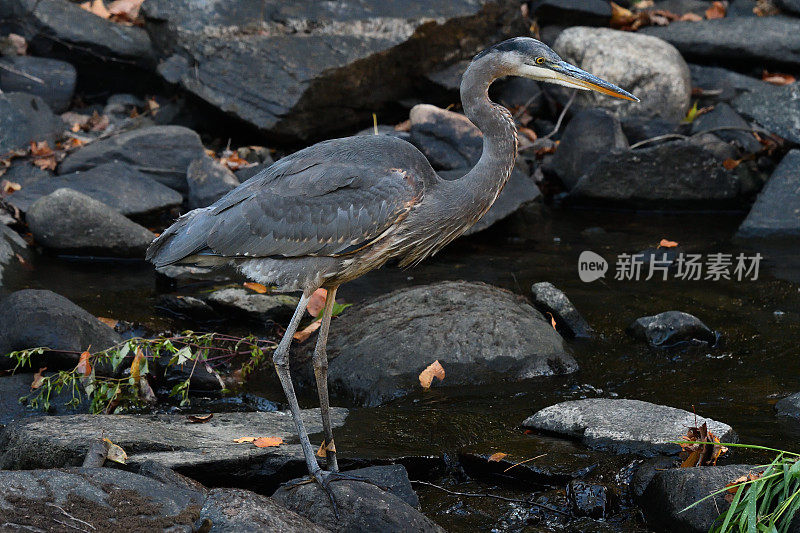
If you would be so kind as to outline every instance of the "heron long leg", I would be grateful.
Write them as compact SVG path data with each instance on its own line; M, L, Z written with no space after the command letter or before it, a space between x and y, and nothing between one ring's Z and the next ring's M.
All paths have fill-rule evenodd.
M292 317L284 335L274 353L273 358L274 365L289 405L293 420L294 420L309 473L316 477L321 469L316 459L314 450L311 445L302 419L298 402L290 375L288 352L295 332L308 304L311 294L304 292Z
M327 469L333 472L339 472L330 418L330 407L328 389L328 361L326 351L326 346L335 298L338 286L328 290L320 328L313 358L314 371L318 390L323 429L325 437Z

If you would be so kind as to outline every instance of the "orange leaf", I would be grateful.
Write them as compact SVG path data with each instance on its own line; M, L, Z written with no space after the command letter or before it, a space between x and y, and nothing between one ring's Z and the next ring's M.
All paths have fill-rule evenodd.
M443 381L445 377L445 370L437 359L419 374L420 385L425 389L429 389L435 376L438 380Z
M44 379L43 373L48 367L41 367L38 372L34 374L34 378L30 386L31 389L36 389L40 388Z
M547 315L549 315L551 319L551 324L553 328L553 329L557 329L557 324L553 316L550 312L547 312Z
M144 359L144 355L141 349L137 345L135 352L135 356L132 362L130 370L130 374L134 381L134 383L138 383L140 376L140 372L141 364Z
M314 292L309 300L307 308L308 313L313 317L317 317L321 313L324 308L327 295L327 290L323 288L319 288Z
M89 349L90 351L91 345L87 350L83 352L80 356L79 362L76 368L76 371L84 376L90 375L92 371L92 367L89 360L91 355Z
M670 248L677 247L678 243L674 241L671 241L666 239L662 239L659 244L657 248Z
M490 462L498 462L505 458L508 454L501 452L497 452L493 454L488 458L489 463Z
M311 335L319 329L321 325L321 320L315 320L305 328L302 330L298 331L293 335L293 339L299 342L303 342L308 339Z
M0 181L0 194L11 194L21 189L21 185L18 183L9 181L4 179L5 180Z
M712 4L705 12L706 19L715 19L724 18L726 15L726 9L724 4L720 1L716 0Z
M241 438L234 439L234 441L232 442L239 443L251 443L255 441L257 437L239 437Z
M793 83L797 80L795 77L789 74L777 73L771 73L766 70L762 70L762 80L768 83L780 86L788 85Z
M116 0L110 3L108 8L109 14L123 16L130 20L134 20L138 15L142 4L144 0Z
M112 318L104 317L97 317L98 320L108 326L112 328L116 327L118 323L118 320Z
M45 157L53 155L53 151L48 145L47 141L43 141L39 142L30 142L30 154L35 157Z
M205 423L213 418L213 413L203 415L188 415L186 418L189 423Z
M279 437L261 437L254 440L253 443L256 447L260 448L269 447L276 447L283 444L283 439Z
M93 0L90 2L86 2L80 5L80 7L102 18L106 19L110 18L111 14L105 6L103 0Z
M728 158L730 159L725 159L722 164L724 168L728 170L732 170L739 166L742 161L741 159L737 160L738 159L732 159Z
M621 28L630 25L637 17L632 11L613 2L610 2L612 13L610 24L612 28Z
M326 442L323 440L319 448L315 454L319 457L327 457L327 452L330 451L335 453L336 451L334 441L326 445Z
M262 284L254 282L246 282L242 284L244 287L253 291L260 294L265 294L267 291L267 287Z
M681 16L679 20L682 21L698 22L703 20L703 17L694 13L686 13Z
M697 466L699 462L702 452L701 448L692 452L689 455L681 464L681 468L688 468Z

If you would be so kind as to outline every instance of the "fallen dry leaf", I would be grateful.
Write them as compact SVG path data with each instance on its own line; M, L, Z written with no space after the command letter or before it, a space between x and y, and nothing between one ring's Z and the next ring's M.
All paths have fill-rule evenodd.
M409 132L411 128L411 124L410 119L408 119L404 121L399 123L394 126L395 131L405 132Z
M279 446L283 443L283 439L279 437L261 437L254 440L253 443L256 447L260 448L269 447L275 447Z
M76 372L85 376L89 376L92 372L92 368L91 364L89 360L91 356L90 350L91 346L80 355L78 366L77 364L76 368Z
M719 444L720 440L707 428L707 424L703 423L701 426L688 428L687 434L681 438L689 442L680 445L682 450L680 455L683 460L681 467L685 468L701 466L709 466L716 465L719 456L727 452L727 448Z
M246 288L260 294L265 294L267 291L267 287L262 284L254 282L246 282L242 284Z
M674 241L671 241L666 239L662 239L659 244L657 248L670 248L677 247L679 243Z
M255 441L257 437L239 437L241 438L234 439L234 441L232 442L239 443L251 443Z
M552 329L557 329L557 325L556 320L555 320L553 315L549 312L547 312L547 315L549 315L552 327L554 328Z
M108 326L112 328L116 327L118 323L118 320L113 318L103 317L97 317L98 320Z
M320 328L321 324L321 320L317 319L303 329L295 332L293 339L301 343L305 341L315 332Z
M30 386L32 390L40 388L44 379L43 373L48 367L41 367L38 372L34 374L33 380Z
M762 80L768 83L775 85L782 86L791 84L795 82L796 78L790 74L778 73L771 73L766 70L763 70L762 75Z
M220 163L227 167L229 170L234 171L238 170L244 167L250 166L250 163L246 160L242 158L235 152L234 152L219 159Z
M778 15L782 12L774 5L773 0L756 0L756 4L751 11L756 15L760 17Z
M720 0L715 0L710 7L706 9L705 13L706 19L715 19L724 18L726 15L726 8L724 4Z
M21 56L27 54L27 43L26 39L22 36L14 33L10 33L7 37L8 40L14 48L15 53Z
M326 442L323 440L319 448L315 454L319 457L327 457L327 452L330 451L335 453L336 451L335 445L334 441L326 445Z
M141 6L144 0L116 0L110 3L108 8L109 14L127 18L132 22L138 17Z
M111 13L109 11L105 6L103 0L92 0L79 5L80 7L89 12L93 14L102 18L107 19L111 17Z
M679 20L680 21L698 22L703 20L703 17L694 13L689 12L691 13L682 14Z
M21 189L21 184L4 179L0 181L0 193L5 194L11 194Z
M419 381L421 386L425 389L429 389L434 378L438 378L442 382L445 377L445 370L437 359L419 374Z
M205 415L187 415L187 421L190 423L205 423L213 418L213 412Z
M488 458L489 463L490 462L498 462L505 458L508 454L503 452L497 452L493 454Z
M122 464L126 464L128 456L124 449L118 445L113 443L110 439L104 438L103 440L107 443L108 447L108 451L107 458L108 460Z
M138 383L139 379L141 376L141 365L144 359L144 355L140 347L136 346L135 355L130 368L130 373L131 377L134 381L134 383Z
M743 160L739 159L734 159L728 158L723 161L723 167L728 170L732 170L739 166Z
M307 307L307 312L313 317L318 317L324 308L327 295L327 290L323 288L319 288L314 292L309 300Z

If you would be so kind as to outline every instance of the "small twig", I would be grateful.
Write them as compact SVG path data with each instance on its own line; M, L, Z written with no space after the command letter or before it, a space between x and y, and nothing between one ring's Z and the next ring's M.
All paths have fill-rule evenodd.
M49 502L46 502L46 505L56 508L69 518L75 521L83 524L89 527L93 530L97 529L92 525L92 524L82 520L75 517L59 506Z
M557 133L567 112L572 104L578 91L574 89L567 103L562 110L557 120L557 122L553 130L548 134L541 138L548 139Z
M691 135L685 135L673 133L661 135L640 141L628 147L632 150L645 145L663 140L676 139L686 140L700 135L722 131L737 131L762 133L768 135L772 135L771 133L761 128L753 127L736 127L731 126L727 127L720 127L703 130Z
M507 472L513 468L520 465L531 461L545 456L548 454L542 454L535 457L530 458L517 463L507 468L502 472ZM552 319L552 314L551 317Z
M0 62L0 68L8 71L16 75L24 77L30 80L40 84L44 84L43 80L35 76L29 74L23 71L18 70L12 67L5 63Z
M516 503L521 503L536 506L552 512L564 515L569 515L569 513L560 510L534 501L507 497L486 493L468 493L453 491L441 486L428 482L416 480L411 480L412 483L415 483L433 487L452 495L471 497L485 497Z

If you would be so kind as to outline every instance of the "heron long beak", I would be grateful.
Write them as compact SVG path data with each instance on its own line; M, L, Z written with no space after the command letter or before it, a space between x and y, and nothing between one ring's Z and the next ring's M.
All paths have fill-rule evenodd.
M638 102L640 101L637 97L619 87L564 61L548 65L550 69L554 74L555 79L563 85L586 90L591 90L617 98Z

